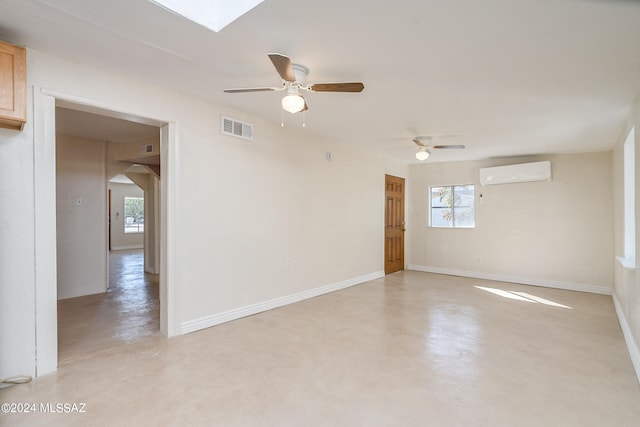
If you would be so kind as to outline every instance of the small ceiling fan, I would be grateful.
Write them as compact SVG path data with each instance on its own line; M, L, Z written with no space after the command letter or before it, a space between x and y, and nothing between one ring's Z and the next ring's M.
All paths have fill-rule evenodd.
M428 159L432 151L432 150L443 149L465 149L465 145L458 144L444 145L431 145L432 137L430 136L416 136L412 141L418 146L418 150L416 153L416 159L423 161Z
M286 111L293 113L308 110L308 105L300 93L301 90L312 92L360 92L364 89L364 85L360 82L306 84L306 77L309 71L306 67L298 64L292 64L290 58L284 55L277 53L267 54L282 79L282 87L262 87L225 89L224 92L229 93L257 92L268 91L279 91L286 90L287 94L282 98L282 108Z

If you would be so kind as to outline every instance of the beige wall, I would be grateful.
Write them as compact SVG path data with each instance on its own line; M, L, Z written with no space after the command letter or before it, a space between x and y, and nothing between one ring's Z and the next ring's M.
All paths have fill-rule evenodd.
M105 174L106 146L105 142L61 135L56 136L56 160L57 170L56 189L57 207L56 211L57 229L57 275L58 299L62 299L98 293L106 291L107 283L106 250L107 246L106 235L107 225L106 210L106 185Z
M183 147L183 158L190 166L184 170L182 193L183 276L181 280L180 312L188 319L195 319L344 281L353 278L381 271L383 242L384 167L375 154L349 148L294 127L281 129L278 124L259 121L254 128L254 141L246 141L219 135L219 130L211 128L204 137L191 141ZM327 161L325 155L328 150L334 155L332 161Z
M140 249L144 247L144 233L124 233L124 197L144 197L144 193L142 189L134 184L117 183L109 182L108 189L111 190L111 250L136 249Z
M521 158L417 165L411 167L411 203L409 207L410 261L411 268L483 276L534 284L548 285L607 293L612 285L612 238L611 153L600 153L555 155ZM428 228L428 190L431 185L476 184L476 227L471 229ZM479 182L479 168L541 160L551 160L553 181L498 185L482 187Z
M631 110L627 125L620 135L613 152L612 166L613 170L614 225L614 255L622 257L624 253L624 180L623 145L631 128L635 126L635 222L636 244L635 265L639 267L640 242L640 181L640 98L637 98ZM635 269L624 268L617 260L614 264L614 299L618 315L633 362L640 380L640 278Z

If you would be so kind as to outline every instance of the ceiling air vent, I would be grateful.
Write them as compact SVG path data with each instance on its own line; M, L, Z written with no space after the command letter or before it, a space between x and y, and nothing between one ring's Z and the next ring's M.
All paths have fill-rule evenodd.
M253 125L247 123L241 122L237 120L222 116L221 131L223 134L240 138L248 140L252 140Z
M146 145L142 145L139 150L140 152L140 154L144 154L153 153L153 146L152 144L148 144Z

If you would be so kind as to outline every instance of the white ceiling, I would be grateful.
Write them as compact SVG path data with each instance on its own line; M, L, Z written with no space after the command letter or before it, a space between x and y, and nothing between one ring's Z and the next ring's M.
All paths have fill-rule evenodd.
M500 156L609 150L621 131L630 104L640 92L640 2L626 0L422 0L396 2L368 0L267 0L218 33L211 32L145 0L1 0L0 39L176 90L265 117L280 124L280 92L225 94L224 87L277 86L281 83L266 53L282 52L310 69L308 80L314 83L349 81L364 81L365 89L361 94L315 93L304 95L311 109L306 114L306 130L371 149L380 149L384 154L406 162L415 162L412 136L433 135L437 144L466 144L465 151L438 150L429 161L465 160ZM287 115L286 125L299 126L300 117Z
M75 110L58 106L56 109L56 132L63 134L112 142L117 143L124 143L148 139L154 139L159 140L160 134L159 128L152 126L97 114Z

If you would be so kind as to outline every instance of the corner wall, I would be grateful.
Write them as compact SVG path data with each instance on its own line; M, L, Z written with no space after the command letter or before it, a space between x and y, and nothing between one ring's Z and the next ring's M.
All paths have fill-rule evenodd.
M434 163L411 166L412 198L410 224L412 231L410 268L443 273L465 275L603 293L611 293L612 281L611 153L607 152L595 153L556 155L464 162ZM476 184L476 227L471 229L428 228L428 192L430 186ZM510 184L481 187L479 180L479 168L521 163L550 159L552 168L552 181Z

